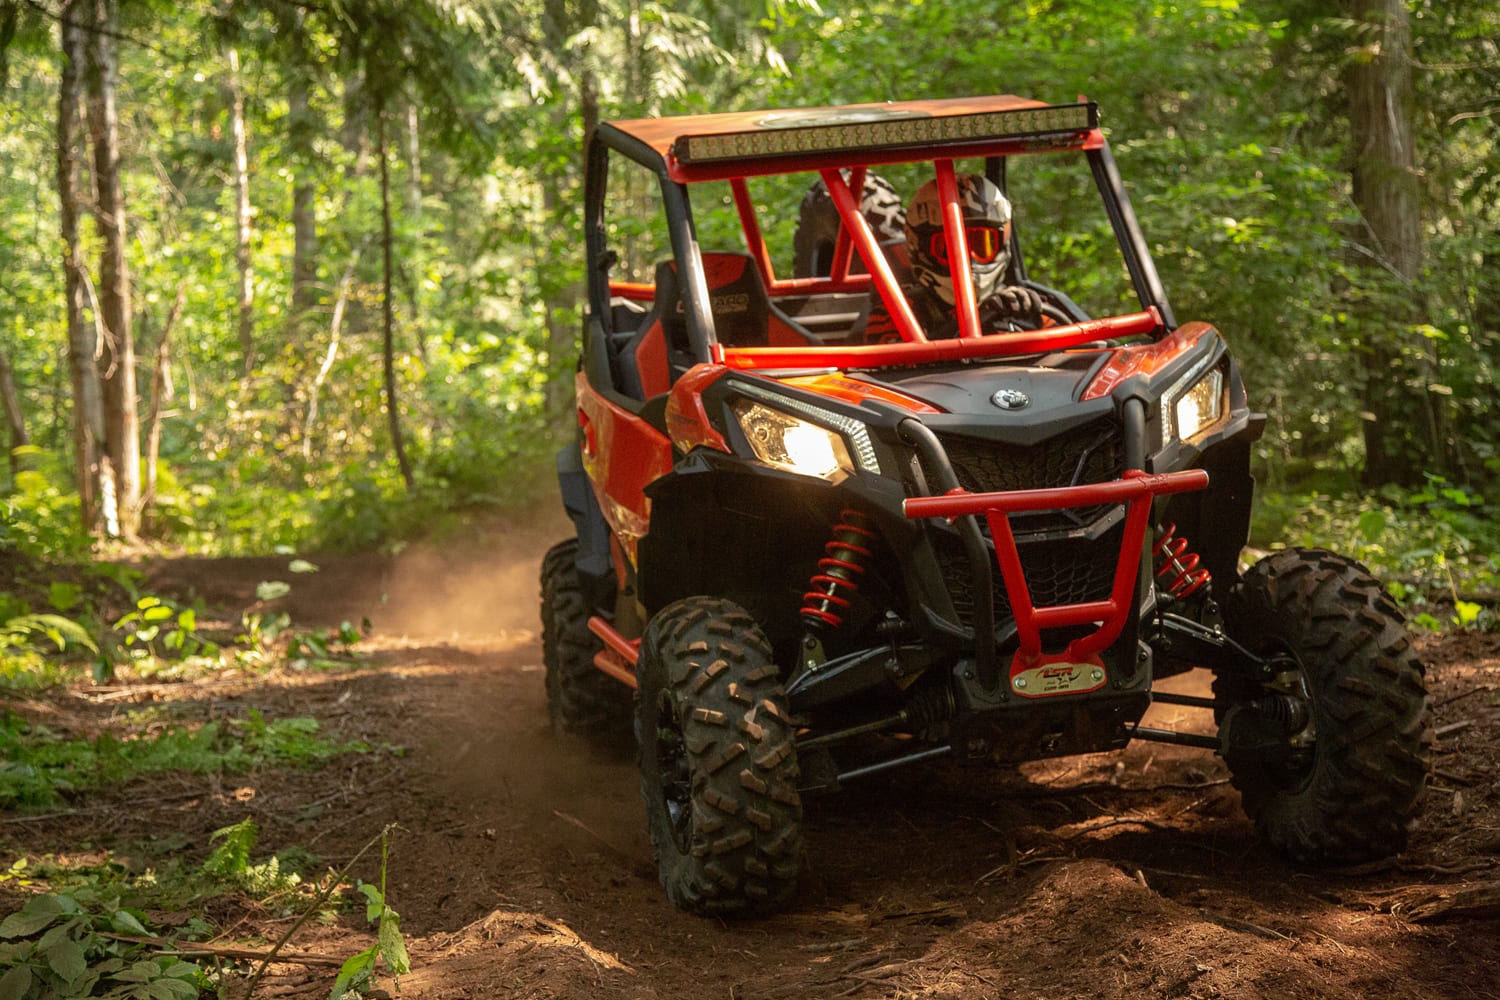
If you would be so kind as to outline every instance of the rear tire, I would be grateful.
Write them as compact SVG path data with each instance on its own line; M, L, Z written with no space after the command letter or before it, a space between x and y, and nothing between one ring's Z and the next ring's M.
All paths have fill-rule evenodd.
M693 913L722 915L776 909L793 894L800 865L802 818L793 727L769 642L755 621L737 605L720 599L696 597L673 603L651 619L641 649L637 728L642 790L662 884L672 904Z
M798 223L794 236L793 277L828 276L831 272L833 253L842 224L832 197L820 179L812 185L804 196L799 209ZM866 174L860 209L879 243L905 238L905 209L900 197L889 182L876 174ZM853 263L860 264L857 255Z
M588 628L587 621L594 612L585 598L576 567L577 539L572 539L553 546L543 559L541 571L541 597L542 639L548 711L554 733L579 734L604 747L617 747L628 744L631 738L632 703L629 688L595 668L593 658L604 646Z
M1223 672L1214 679L1215 698L1224 706L1215 713L1231 727L1227 759L1246 811L1269 846L1296 861L1314 864L1356 864L1402 851L1421 808L1431 756L1433 729L1423 670L1394 601L1361 564L1337 554L1310 548L1274 553L1252 567L1232 593L1227 611L1232 636L1255 654L1280 659L1282 668L1270 682ZM1287 739L1251 701L1287 693L1307 701L1307 724ZM1246 722L1255 736L1237 747L1233 727Z

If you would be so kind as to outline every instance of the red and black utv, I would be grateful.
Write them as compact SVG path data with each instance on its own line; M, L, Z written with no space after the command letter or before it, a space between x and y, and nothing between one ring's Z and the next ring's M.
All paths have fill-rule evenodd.
M634 737L661 880L674 904L704 914L773 908L790 898L799 871L803 795L939 756L978 765L1115 749L1141 738L1220 752L1265 842L1298 862L1341 865L1400 851L1419 809L1429 765L1431 726L1423 673L1394 602L1361 565L1328 551L1281 550L1241 571L1253 490L1249 455L1265 419L1249 409L1239 368L1214 326L1175 320L1091 102L1057 105L1006 96L602 123L588 141L586 198L588 310L576 386L577 440L559 455L560 487L577 536L553 548L541 569L548 705L556 728L610 740ZM1006 281L1044 304L1030 321L987 322L967 268L954 267L945 333L913 300L911 248L957 262L994 254L993 237L967 225L958 186L980 176L1004 193L1013 212L1002 232ZM1152 700L1212 709L1214 737L1142 727ZM917 246L899 199L935 183L934 230ZM1213 698L1154 693L1153 681L1199 667L1213 671ZM895 331L873 343L865 332L876 309Z

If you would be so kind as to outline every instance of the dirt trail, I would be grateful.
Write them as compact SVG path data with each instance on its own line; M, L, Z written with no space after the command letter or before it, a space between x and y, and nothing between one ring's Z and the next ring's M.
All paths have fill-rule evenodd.
M1261 850L1216 757L1194 750L1138 743L1122 753L1051 761L1001 773L939 766L880 775L835 797L809 802L802 889L785 914L729 924L675 912L656 884L634 766L549 734L535 621L536 563L558 526L549 522L518 540L462 555L410 552L391 560L327 560L287 598L298 622L331 624L368 616L376 628L365 667L342 673L291 673L209 695L221 709L316 715L330 732L409 748L407 754L364 757L339 774L269 773L170 809L139 802L109 837L150 836L158 823L205 831L252 813L263 828L262 850L300 843L330 861L349 857L390 821L401 825L390 860L388 899L401 913L414 968L399 984L402 998L577 997L666 998L941 997L963 998L1166 997L1359 998L1500 997L1500 802L1491 780L1500 752L1500 640L1466 636L1424 641L1441 735L1436 786L1412 850L1397 862L1359 873L1312 873L1287 866ZM245 607L260 579L283 577L285 560L158 564L153 579L225 607ZM344 957L369 941L355 913L336 926L303 928L295 949ZM263 996L326 996L334 970L285 964L261 985ZM1492 905L1423 915L1465 887ZM236 934L277 936L285 923L250 913ZM104 837L73 822L32 830L41 838ZM1193 726L1186 709L1157 708L1161 725Z

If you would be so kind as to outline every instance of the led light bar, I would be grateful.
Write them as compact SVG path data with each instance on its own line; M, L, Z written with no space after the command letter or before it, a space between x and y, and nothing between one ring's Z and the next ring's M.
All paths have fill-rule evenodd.
M927 145L935 143L1014 139L1085 132L1098 127L1098 108L1093 102L968 114L932 116L919 112L865 108L769 117L753 129L715 134L679 136L671 149L681 163L698 163L788 155Z

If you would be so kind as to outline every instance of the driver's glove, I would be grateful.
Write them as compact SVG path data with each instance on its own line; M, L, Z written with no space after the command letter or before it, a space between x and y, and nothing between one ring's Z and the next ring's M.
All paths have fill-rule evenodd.
M1024 286L1007 286L999 289L984 302L981 312L981 319L993 322L1002 322L1006 320L1018 320L1039 326L1042 316L1043 300L1039 293L1032 289Z

